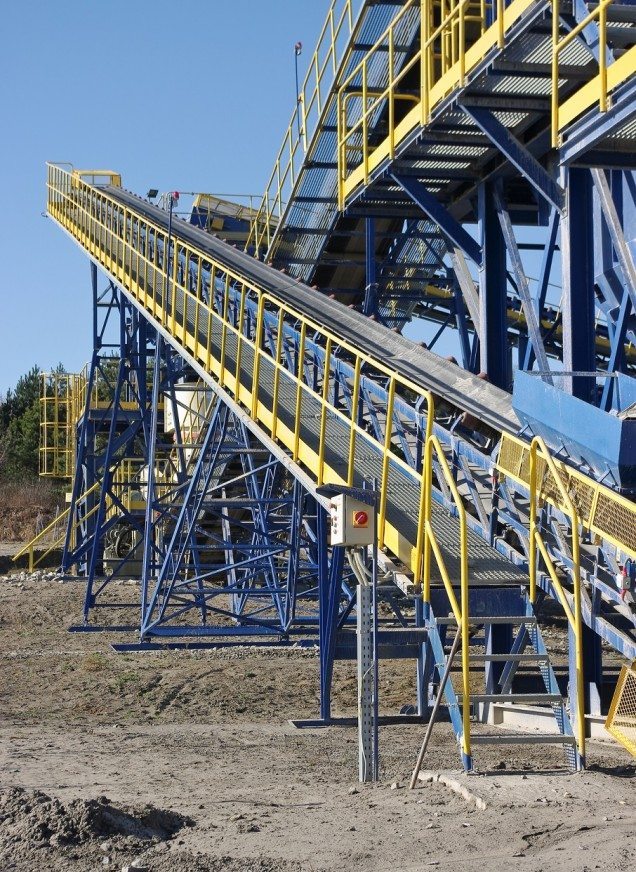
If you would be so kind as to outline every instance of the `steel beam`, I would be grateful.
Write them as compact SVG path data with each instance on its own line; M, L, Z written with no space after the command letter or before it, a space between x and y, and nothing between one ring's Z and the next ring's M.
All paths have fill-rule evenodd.
M480 241L483 260L479 274L480 296L480 368L490 381L508 391L512 380L511 354L507 332L507 290L506 247L498 217L494 195L494 182L484 182L478 188L478 206Z
M450 214L430 192L416 179L403 177L391 172L391 177L440 229L446 237L480 267L482 263L482 254L479 246L473 238Z
M563 332L563 368L569 372L591 372L596 370L595 341L595 316L592 182L590 172L584 169L571 168L562 170L566 180L566 207L561 222L562 300ZM594 382L590 378L567 376L564 380L564 388L571 394L587 401L591 401Z
M517 245L511 220L501 192L500 186L495 185L493 193L503 235L515 278L518 293L526 320L529 338L537 360L542 379L552 384L552 379L549 373L549 364L542 338L538 316L531 295L529 285Z
M564 202L564 191L552 177L534 157L491 112L486 109L460 103L462 109L475 123L504 156L517 168L524 178L534 187L537 192L555 208L561 212Z

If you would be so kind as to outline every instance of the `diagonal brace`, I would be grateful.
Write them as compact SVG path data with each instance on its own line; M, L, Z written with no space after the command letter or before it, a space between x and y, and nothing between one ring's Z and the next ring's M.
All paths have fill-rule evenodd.
M626 241L618 214L604 170L599 168L592 168L590 171L600 202L603 213L618 260L622 270L625 281L625 287L631 301L632 307L636 312L636 266L630 249Z
M537 160L532 155L489 110L479 107L461 104L461 108L509 161L520 171L523 176L538 192L545 199L560 212L564 209L564 191Z
M422 183L412 177L403 177L394 173L389 174L411 199L424 211L433 222L437 224L442 232L454 245L460 249L481 268L482 262L482 256L480 247L474 239L434 196L430 193Z
M551 384L553 380L549 374L549 366L541 334L539 321L521 259L515 237L510 217L499 188L495 187L494 194L495 204L502 232L515 276L518 291L526 321L529 336L541 374L541 378Z

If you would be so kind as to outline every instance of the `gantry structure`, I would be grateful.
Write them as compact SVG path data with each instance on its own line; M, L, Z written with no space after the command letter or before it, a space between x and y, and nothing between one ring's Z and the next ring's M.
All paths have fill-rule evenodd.
M137 646L258 638L273 641L315 638L320 650L320 720L330 722L332 663L355 654L353 617L364 558L329 544L330 488L378 485L379 655L414 658L417 712L423 718L453 649L462 660L443 692L464 765L471 770L480 743L560 743L572 768L584 766L587 720L605 707L602 642L628 660L636 658L636 506L634 341L636 296L636 156L636 3L616 0L490 0L333 0L260 205L242 208L212 195L198 195L186 220L176 215L172 195L157 205L124 189L117 173L48 165L47 212L90 258L94 355L84 377L47 384L43 394L43 472L73 477L63 562L86 576L85 623L92 626L122 603L111 595L113 577L139 576ZM568 630L568 676L555 673L541 631L541 616L551 599L560 604ZM503 722L521 713L548 715L545 729L511 734L480 730L479 721Z

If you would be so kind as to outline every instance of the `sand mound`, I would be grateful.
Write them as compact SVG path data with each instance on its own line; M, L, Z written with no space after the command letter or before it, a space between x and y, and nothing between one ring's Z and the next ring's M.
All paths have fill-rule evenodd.
M0 850L6 850L11 846L34 848L50 846L78 845L115 837L124 837L127 841L143 843L162 841L171 837L184 826L191 826L193 821L174 812L157 809L151 805L127 810L116 807L105 797L94 800L74 800L66 805L40 791L28 791L21 788L11 788L0 791Z

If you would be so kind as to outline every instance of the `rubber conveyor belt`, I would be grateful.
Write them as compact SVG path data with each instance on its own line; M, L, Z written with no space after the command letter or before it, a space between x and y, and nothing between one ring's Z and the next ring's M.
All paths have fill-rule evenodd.
M173 218L172 231L174 237L189 243L243 277L247 281L289 304L305 315L374 358L379 360L416 384L432 392L458 408L474 415L482 422L497 431L518 432L520 424L512 407L509 394L359 313L299 282L290 279L280 272L204 231L178 218ZM139 213L160 227L167 229L169 217L165 211L130 192L115 186L108 186L106 190L109 196Z

